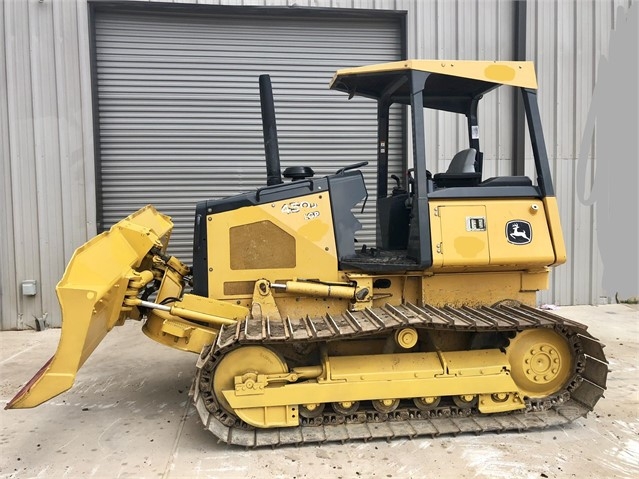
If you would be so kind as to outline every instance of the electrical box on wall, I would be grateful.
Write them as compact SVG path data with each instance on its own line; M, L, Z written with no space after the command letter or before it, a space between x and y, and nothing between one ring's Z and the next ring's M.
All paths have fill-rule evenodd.
M35 280L25 280L21 282L22 291L22 295L25 296L35 296L37 293L37 281Z

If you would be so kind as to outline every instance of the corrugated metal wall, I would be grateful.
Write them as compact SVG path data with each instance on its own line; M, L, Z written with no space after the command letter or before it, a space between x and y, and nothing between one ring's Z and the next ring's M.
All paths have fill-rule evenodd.
M2 148L0 219L0 271L1 321L2 329L34 327L35 319L47 317L52 324L59 324L58 306L54 289L74 249L95 234L95 186L93 168L92 120L88 46L87 39L87 2L47 1L43 2L7 0L0 4L0 142ZM37 280L37 296L22 296L20 288L21 281L30 279Z
M2 329L33 327L35 317L48 316L52 324L59 325L59 313L53 289L74 249L95 233L95 196L91 83L86 0L6 0L0 4L0 139L2 187L0 210L0 288ZM527 1L527 57L537 63L542 112L550 157L555 158L554 169L570 262L555 272L551 291L541 295L541 301L559 303L596 303L603 293L600 288L601 268L594 232L593 211L578 204L574 189L575 158L596 75L599 56L607 53L609 37L618 5L627 6L630 0ZM508 1L442 0L289 0L229 1L200 0L186 3L234 5L258 5L335 8L407 10L407 34L408 56L425 58L512 59L514 40L514 5ZM510 97L498 97L482 107L481 122L485 125L499 124L499 129L483 132L483 145L489 160L487 167L496 172L509 171L512 155ZM442 159L450 157L464 136L456 122L446 119L428 136L428 152ZM21 280L36 279L39 284L37 297L23 297L18 289Z

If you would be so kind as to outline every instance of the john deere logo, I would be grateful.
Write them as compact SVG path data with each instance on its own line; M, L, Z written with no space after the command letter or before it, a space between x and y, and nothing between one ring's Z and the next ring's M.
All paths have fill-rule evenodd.
M512 220L507 223L506 228L506 235L508 242L518 245L522 245L530 243L532 239L532 228L529 222L522 220Z

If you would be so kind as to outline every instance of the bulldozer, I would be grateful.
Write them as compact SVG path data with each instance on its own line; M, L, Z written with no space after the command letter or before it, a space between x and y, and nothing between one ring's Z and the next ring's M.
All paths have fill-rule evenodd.
M197 354L191 397L203 425L222 442L245 447L534 429L566 424L590 412L606 390L607 364L602 344L588 333L585 326L536 307L536 291L547 289L551 268L567 261L559 215L540 119L535 70L531 62L408 60L338 70L330 82L331 89L377 102L376 237L372 246L356 241L355 234L363 227L355 214L369 196L361 163L345 165L334 174L317 178L309 166L280 168L272 89L268 74L259 77L267 176L266 186L234 196L198 202L195 207L192 266L166 254L173 222L149 204L77 249L56 289L64 318L57 352L5 407L32 408L71 388L77 372L108 332L128 319L141 321L143 333L158 343ZM515 88L523 103L534 161L535 180L523 175L484 178L478 119L480 100L498 88ZM469 144L452 158L445 172L427 171L425 109L464 115ZM412 163L389 193L389 113L392 105L404 106L412 127Z

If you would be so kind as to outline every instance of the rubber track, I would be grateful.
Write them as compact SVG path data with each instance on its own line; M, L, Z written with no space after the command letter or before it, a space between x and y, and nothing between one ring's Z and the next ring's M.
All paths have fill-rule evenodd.
M191 393L202 422L221 442L244 447L275 446L293 444L376 439L408 438L449 434L532 430L561 425L587 415L604 394L608 369L602 344L587 332L587 326L529 306L502 304L491 307L436 308L428 305L418 306L408 303L397 306L388 305L359 312L347 312L334 316L327 314L323 317L276 320L248 320L222 328L213 347L204 350L198 361L196 378ZM566 389L550 398L535 402L527 401L527 410L498 414L482 414L454 408L442 408L427 413L417 410L402 410L386 415L368 412L346 417L326 414L319 421L307 420L298 427L261 429L248 426L218 407L210 393L200 392L199 386L204 370L210 376L223 355L241 345L254 344L272 344L309 341L315 342L354 338L391 331L406 326L413 326L420 329L487 332L504 331L520 331L538 328L552 328L565 336L573 348L575 360L575 373Z

